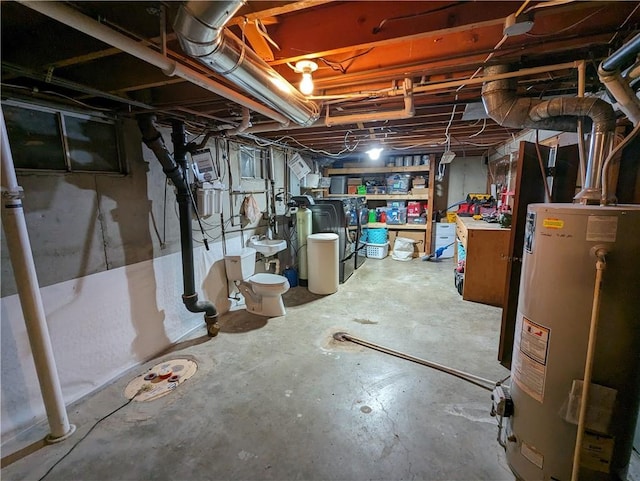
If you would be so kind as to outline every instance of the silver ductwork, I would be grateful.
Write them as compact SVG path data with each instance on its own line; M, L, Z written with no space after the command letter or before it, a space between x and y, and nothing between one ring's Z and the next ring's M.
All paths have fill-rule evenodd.
M487 114L500 125L513 128L523 128L565 131L576 131L578 120L586 117L592 121L591 136L585 183L582 190L575 198L581 200L599 202L602 169L605 156L609 152L615 126L615 117L613 109L610 104L598 98L563 97L547 100L518 97L516 90L517 86L515 79L503 79L484 83L482 90L482 98ZM499 65L484 68L484 75L488 76L509 72L508 66Z
M245 0L228 0L226 1L191 1L180 7L173 26L183 50L188 54L274 109L282 113L285 117L302 126L308 126L314 123L320 114L318 104L309 100L235 36L223 29L228 20L243 6Z

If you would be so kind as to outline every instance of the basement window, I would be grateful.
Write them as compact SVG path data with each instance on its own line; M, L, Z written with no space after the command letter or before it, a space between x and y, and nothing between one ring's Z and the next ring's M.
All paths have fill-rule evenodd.
M252 146L241 144L240 147L240 174L242 178L260 178L260 162L261 150Z
M60 110L13 101L6 101L2 106L15 167L18 170L64 172L124 173L119 154L117 129L115 120L98 116Z

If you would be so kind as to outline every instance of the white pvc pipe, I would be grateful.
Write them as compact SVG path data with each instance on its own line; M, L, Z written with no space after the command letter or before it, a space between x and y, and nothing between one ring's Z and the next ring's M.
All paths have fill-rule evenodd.
M329 117L328 112L323 124L327 127L364 122L383 121L400 120L412 118L415 114L413 95L410 93L405 96L404 100L405 108L402 110L391 111L387 112L369 113L346 115L333 117Z
M75 427L69 424L54 358L36 273L22 205L22 190L17 181L3 113L0 108L1 179L2 191L2 221L28 336L50 429L49 440L54 441L64 439L75 431Z
M603 273L606 268L606 264L604 258L607 252L604 248L598 248L595 253L597 259L596 264L596 274L589 334L581 398L577 432L574 451L571 481L579 481L579 475L583 440L588 408L590 385L591 383L596 344L598 326L599 322L600 301Z
M88 17L58 2L40 1L35 2L19 0L21 4L118 49L159 68L168 76L177 76L192 83L281 123L289 123L288 119L279 113L255 101L250 99L202 74L194 71L152 50L140 42L135 41Z

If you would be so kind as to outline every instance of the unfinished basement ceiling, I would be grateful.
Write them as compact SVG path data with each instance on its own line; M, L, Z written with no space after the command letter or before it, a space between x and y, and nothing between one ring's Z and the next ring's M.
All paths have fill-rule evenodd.
M290 67L299 60L310 59L320 66L313 76L321 114L317 123L308 128L280 127L273 120L251 111L251 135L305 148L323 158L325 152L354 158L373 142L382 142L390 153L443 153L448 138L452 149L460 155L483 155L515 133L478 114L481 83L446 86L445 82L482 76L481 66L508 63L516 70L586 61L586 95L603 90L596 73L598 63L637 32L640 19L638 2L550 2L318 1L287 2L249 1L226 26L295 87L302 77ZM242 123L242 106L181 79L165 75L161 70L15 2L2 2L2 98L23 96L60 101L72 100L127 116L154 110L162 122L175 118L187 120L193 131L221 130ZM241 89L184 54L172 28L180 2L67 2L63 4L161 53L164 38L167 56L248 96ZM578 69L566 66L519 77L520 94L536 98L577 94ZM374 120L369 113L401 112L405 107L401 90L406 78L412 81L415 115L406 119ZM534 23L529 32L511 36L504 36L505 17L520 11L518 22L529 20ZM368 114L364 121L344 121L340 116Z

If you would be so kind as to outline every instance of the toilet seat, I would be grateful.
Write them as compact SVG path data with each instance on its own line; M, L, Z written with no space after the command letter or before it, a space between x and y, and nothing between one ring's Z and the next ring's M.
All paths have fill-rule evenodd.
M260 287L269 288L280 288L284 286L285 282L288 282L286 277L279 275L267 273L259 273L252 276L247 280L252 284Z

